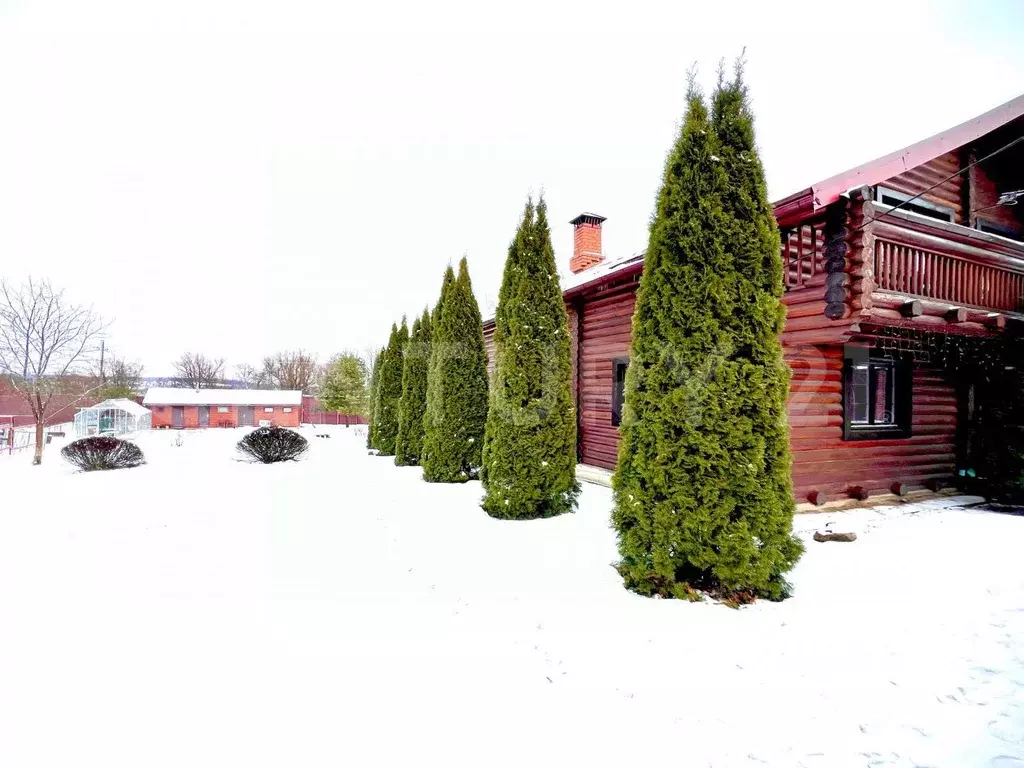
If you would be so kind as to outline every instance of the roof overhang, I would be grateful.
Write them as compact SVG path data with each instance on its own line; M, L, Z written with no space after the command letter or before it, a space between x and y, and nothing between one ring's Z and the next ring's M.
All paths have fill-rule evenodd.
M792 225L815 214L836 201L849 190L864 186L874 185L907 171L972 142L1024 115L1024 95L1021 95L975 118L902 149L826 179L776 202L773 207L779 226Z

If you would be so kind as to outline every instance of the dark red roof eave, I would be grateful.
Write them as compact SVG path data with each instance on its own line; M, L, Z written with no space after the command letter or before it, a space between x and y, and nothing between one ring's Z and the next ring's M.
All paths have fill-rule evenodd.
M1024 115L1024 95L1021 95L977 117L904 148L826 179L778 201L773 207L779 226L795 224L835 202L850 189L877 184L968 144Z

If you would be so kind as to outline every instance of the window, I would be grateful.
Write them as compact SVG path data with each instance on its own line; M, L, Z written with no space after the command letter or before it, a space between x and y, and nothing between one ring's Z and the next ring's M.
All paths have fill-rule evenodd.
M902 210L907 211L938 220L954 223L954 213L952 208L933 203L920 197L916 197L879 186L876 188L875 201L891 207L898 207Z
M271 407L264 407L264 409L263 409L265 413L273 413L275 408Z
M900 358L874 356L866 350L849 350L844 365L843 405L844 409L844 440L897 438L908 437L911 432L911 366L908 360Z
M283 413L290 413L292 412L292 408L288 407L284 407L286 408L283 408Z
M617 359L613 361L613 382L612 397L611 420L612 425L618 427L621 423L624 396L626 372L628 367L628 359Z
M220 413L229 413L230 409L228 406L218 406L217 408L217 412Z
M980 231L1001 236L1010 239L1018 241L1024 241L1024 231L979 217L976 220L976 228Z

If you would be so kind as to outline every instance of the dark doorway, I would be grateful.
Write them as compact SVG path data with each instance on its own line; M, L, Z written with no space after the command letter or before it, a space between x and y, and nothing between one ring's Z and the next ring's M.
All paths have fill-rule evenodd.
M198 417L198 427L209 427L210 421L210 406L199 406Z
M184 411L183 406L172 406L172 427L179 429L184 427Z

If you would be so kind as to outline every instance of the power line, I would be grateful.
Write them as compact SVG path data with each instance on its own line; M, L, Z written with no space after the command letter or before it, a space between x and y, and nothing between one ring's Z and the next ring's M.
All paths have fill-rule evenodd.
M983 162L988 160L1009 149L1019 143L1024 142L1024 134L985 156L970 163L965 167L957 171L922 191L892 207L865 221L858 227L849 233L851 235L861 231L868 225L884 217L914 201L933 189L966 172Z

